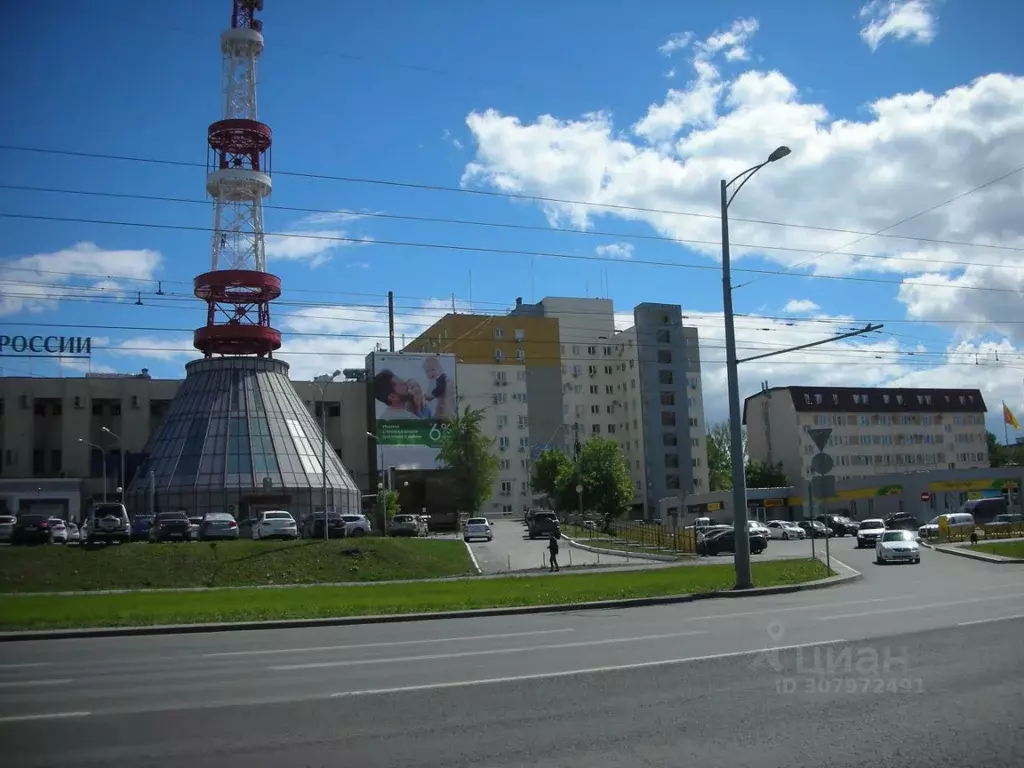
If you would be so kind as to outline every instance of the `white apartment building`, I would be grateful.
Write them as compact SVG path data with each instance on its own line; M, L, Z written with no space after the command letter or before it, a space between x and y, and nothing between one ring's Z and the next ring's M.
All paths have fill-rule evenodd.
M746 399L743 416L750 459L781 464L792 484L810 477L810 461L817 449L808 433L810 429L826 427L833 430L826 449L836 462L832 473L839 480L907 472L982 468L988 466L986 408L980 389L906 389L814 387L769 388Z

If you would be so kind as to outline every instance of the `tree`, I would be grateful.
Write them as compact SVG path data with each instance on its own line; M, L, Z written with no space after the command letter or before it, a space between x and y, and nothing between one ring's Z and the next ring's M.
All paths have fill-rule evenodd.
M748 488L772 488L785 487L791 484L784 471L782 462L772 465L766 462L754 461L747 461L745 472L746 484Z
M634 489L625 458L618 443L604 438L591 438L582 447L578 477L578 481L583 487L583 498L585 506L601 515L606 523L626 512L634 497ZM575 495L575 482L570 487Z
M711 492L732 489L731 470L731 455L730 451L731 441L730 426L726 420L712 425L707 433L707 461L709 472L709 488Z
M482 434L483 409L474 409L467 406L462 415L456 415L442 432L438 449L438 458L450 472L458 507L462 511L475 515L490 498L493 484L498 472L499 461L492 451L494 441Z
M542 452L533 464L532 481L533 490L548 496L553 502L558 500L564 487L566 477L575 473L574 462L562 451L549 449Z
M990 467L1019 466L1024 463L1024 446L1016 445L1004 445L1000 444L997 436L993 433L989 431L987 434L987 439L988 459Z

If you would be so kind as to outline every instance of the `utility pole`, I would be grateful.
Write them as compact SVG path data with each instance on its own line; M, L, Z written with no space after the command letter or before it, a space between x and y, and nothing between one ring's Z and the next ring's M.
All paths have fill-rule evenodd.
M583 501L583 490L581 470L581 463L582 447L579 438L579 433L580 423L574 422L574 451L576 466L577 481L576 490L578 498L578 504L579 524L582 525L584 512Z

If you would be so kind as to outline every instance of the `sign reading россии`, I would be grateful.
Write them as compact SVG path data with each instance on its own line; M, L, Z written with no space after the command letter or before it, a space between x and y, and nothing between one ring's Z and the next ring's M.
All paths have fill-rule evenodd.
M91 337L53 335L45 336L37 335L33 336L0 334L0 356L15 357L34 357L50 355L64 357L72 357L87 358L91 356Z

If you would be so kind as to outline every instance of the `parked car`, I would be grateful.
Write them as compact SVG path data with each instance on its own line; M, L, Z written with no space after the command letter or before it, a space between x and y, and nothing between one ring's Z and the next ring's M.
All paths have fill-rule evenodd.
M44 544L50 541L49 519L48 515L29 513L25 513L17 516L12 532L11 545Z
M269 510L261 512L252 525L252 538L256 540L272 538L286 538L293 539L299 537L297 523L289 512L282 510Z
M155 520L155 515L143 514L134 514L131 520L131 532L133 541L141 541L148 540L150 532Z
M769 533L769 537L774 539L791 540L789 539L801 540L806 537L805 531L793 522L780 520L773 520L768 522L766 526Z
M470 518L466 523L463 535L464 541L468 542L472 539L477 538L482 538L487 540L488 542L493 540L493 533L490 522L486 518L478 517L476 518Z
M107 543L115 542L122 543L131 543L131 523L125 506L121 503L107 502L94 504L88 515L87 536L86 543L91 544L100 542Z
M199 528L199 538L204 541L217 540L237 539L239 534L238 524L233 515L227 512L208 512L201 520Z
M832 530L822 523L816 520L804 520L797 523L800 528L803 529L806 535L813 538L827 538L833 536Z
M16 522L16 517L12 515L0 515L0 542L9 542L11 540Z
M152 543L168 541L188 541L191 537L191 524L186 513L182 511L169 511L158 513L150 529L149 540Z
M308 538L323 538L324 534L325 513L321 510L310 515L304 520L303 529L303 535ZM347 536L347 526L342 514L337 512L327 512L328 538L343 538Z
M201 516L189 516L190 528L190 539L196 541L200 539L203 517Z
M735 552L735 539L734 532L731 528L714 530L699 537L697 543L697 553L706 556L713 556L723 552ZM768 545L768 538L759 532L749 532L750 552L755 555L764 552Z
M748 520L748 530L751 532L761 533L766 539L771 537L767 525L756 520Z
M528 528L528 535L531 540L541 536L548 536L553 535L557 538L561 538L560 524L557 516L554 512L548 511L536 511L530 516L530 520Z
M883 564L894 562L909 562L915 564L920 563L920 547L913 532L904 530L885 530L876 542L876 563Z
M911 513L904 512L900 513L896 513L885 518L884 521L885 528L891 530L904 530L915 531L919 528L920 523L917 517Z
M61 518L55 517L51 517L49 521L50 539L50 543L61 544L66 544L68 540L68 529L65 521Z
M875 545L878 539L885 529L885 524L883 520L873 518L861 521L857 536L857 548L871 547Z
M370 534L372 529L369 519L365 515L359 514L343 514L341 518L345 521L346 535L352 537L359 537Z
M975 530L975 519L970 513L958 512L950 514L939 515L918 529L918 536L923 539L928 538L937 538L941 532L941 521L944 517L949 535L967 536Z
M76 523L68 522L66 525L68 532L67 543L80 543L80 530Z
M388 531L389 535L397 537L415 537L423 535L425 526L418 518L418 516L409 514L399 514L394 516L390 522Z
M815 517L816 520L831 529L833 535L839 537L843 537L847 535L856 535L859 526L851 520L843 515L833 514L825 514Z

